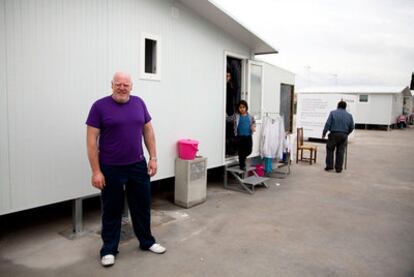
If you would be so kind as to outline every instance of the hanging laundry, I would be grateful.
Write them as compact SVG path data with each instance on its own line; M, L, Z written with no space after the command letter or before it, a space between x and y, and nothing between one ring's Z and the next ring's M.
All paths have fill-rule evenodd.
M264 158L265 166L265 172L267 173L271 173L273 169L273 159L271 158Z
M268 158L275 158L282 159L284 149L286 144L285 139L285 131L283 117L278 115L274 118L267 116L263 117L263 122L260 143L260 153L261 157Z

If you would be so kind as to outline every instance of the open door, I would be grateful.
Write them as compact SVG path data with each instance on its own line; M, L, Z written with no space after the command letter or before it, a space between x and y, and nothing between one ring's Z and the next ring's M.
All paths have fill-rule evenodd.
M247 91L245 96L244 94L244 100L245 98L249 105L249 112L256 120L256 131L253 135L253 147L251 156L255 156L259 155L259 140L261 129L262 122L263 100L263 87L264 75L263 64L259 62L250 60L248 61L247 80Z
M254 116L256 120L262 120L263 96L263 64L255 61L249 60L248 63L248 89L245 98L249 105L249 113Z

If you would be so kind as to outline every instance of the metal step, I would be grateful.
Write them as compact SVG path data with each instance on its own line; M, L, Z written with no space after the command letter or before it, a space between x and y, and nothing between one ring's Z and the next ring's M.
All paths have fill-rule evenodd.
M246 184L252 185L253 186L261 184L264 184L264 182L270 179L268 178L257 176L249 176L249 177L242 179L242 182Z
M252 194L254 193L254 189L256 185L262 185L268 188L268 185L264 182L270 179L268 178L258 176L254 169L257 169L253 166L248 167L246 170L241 170L238 165L232 164L231 167L227 165L225 166L224 187L227 189L245 192ZM228 172L237 180L239 187L228 186ZM252 176L246 177L250 171Z
M243 173L254 171L255 169L255 167L250 167L245 170L242 170L237 166L233 167L230 167L226 168L227 171L236 173L241 174L245 174Z

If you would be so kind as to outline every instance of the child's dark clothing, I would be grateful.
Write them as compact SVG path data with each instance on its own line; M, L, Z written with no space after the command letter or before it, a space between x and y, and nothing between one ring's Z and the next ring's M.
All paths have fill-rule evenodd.
M239 136L237 137L238 143L238 151L239 163L240 169L245 170L246 165L245 163L247 156L249 156L251 154L252 150L252 137L251 135L249 136Z
M252 132L251 128L255 123L255 119L248 113L244 116L237 113L232 116L228 118L234 122L234 131L236 138L238 151L238 155L240 168L244 170L246 166L245 162L247 157L251 154L252 150Z

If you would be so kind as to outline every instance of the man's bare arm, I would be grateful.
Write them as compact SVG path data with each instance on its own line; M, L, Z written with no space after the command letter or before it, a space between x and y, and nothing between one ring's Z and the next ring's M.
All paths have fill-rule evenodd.
M88 157L90 165L92 172L92 176L91 181L93 186L99 189L103 189L105 185L105 179L100 169L99 158L98 142L98 138L101 130L90 126L87 126L87 149Z
M151 122L147 122L144 126L143 132L145 145L148 151L150 156L148 164L148 173L150 176L154 176L156 174L157 170L157 163L155 135Z

